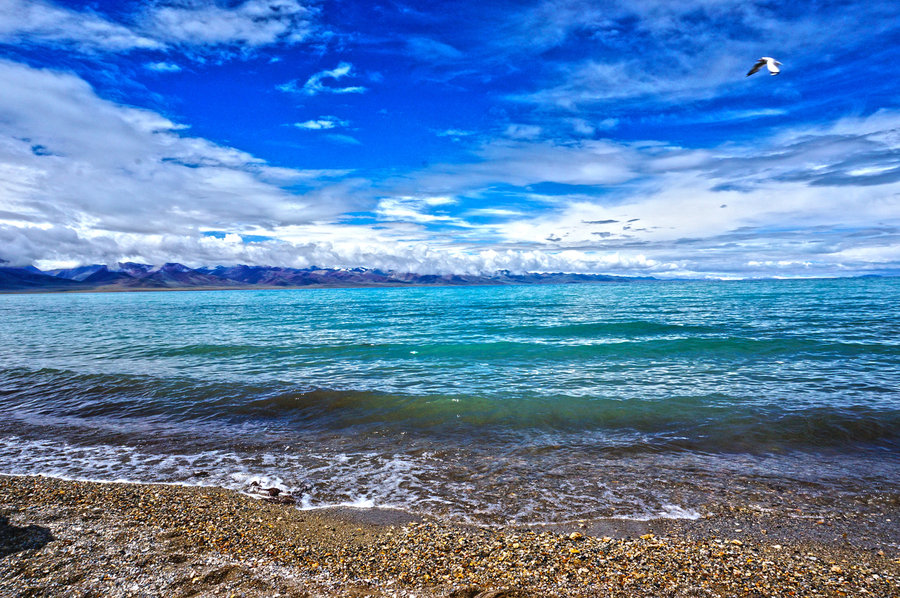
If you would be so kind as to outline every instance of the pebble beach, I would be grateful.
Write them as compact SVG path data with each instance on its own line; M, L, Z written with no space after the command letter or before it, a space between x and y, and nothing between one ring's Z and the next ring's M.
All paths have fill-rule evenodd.
M900 596L900 554L897 527L900 497L889 494L862 497L842 515L821 519L815 512L769 511L750 505L708 507L700 519L616 520L575 521L550 527L463 526L398 511L349 508L302 510L293 505L272 503L222 488L167 485L82 482L39 476L0 476L0 596L268 596L490 597L551 596Z

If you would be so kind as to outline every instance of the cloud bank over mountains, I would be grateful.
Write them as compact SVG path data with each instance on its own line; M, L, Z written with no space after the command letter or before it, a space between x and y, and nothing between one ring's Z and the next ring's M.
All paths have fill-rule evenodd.
M900 272L900 107L887 92L889 80L872 80L861 110L849 69L835 59L813 79L802 70L813 58L799 50L803 39L821 44L838 37L831 29L815 40L813 33L832 9L778 14L759 3L700 2L690 12L647 0L601 13L588 2L535 3L523 11L488 10L467 2L460 18L484 10L482 22L451 37L446 13L377 4L378 29L351 17L336 23L331 3L245 1L229 7L203 2L146 4L127 14L23 0L0 2L0 88L0 223L0 257L15 265L51 267L123 262L380 268L429 274L554 271L685 277L825 276ZM796 35L780 46L798 51L776 82L741 80L747 57L755 59L761 38L787 23ZM882 19L899 11L888 4L868 3L856 17L874 38L896 34ZM271 120L266 131L210 115L219 113ZM260 88L238 90L216 76L227 68ZM28 48L76 51L78 61L47 59ZM866 39L853 29L839 39L845 51L857 52ZM877 67L888 63L897 51L887 47L869 54ZM301 68L283 64L282 51L310 60ZM246 94L260 105L222 96L218 89ZM823 80L841 100L824 105ZM702 73L690 69L702 54L709 60ZM627 53L641 43L653 51L639 56ZM496 36L480 30L493 20ZM666 71L648 63L668 59ZM504 57L507 67L484 56Z

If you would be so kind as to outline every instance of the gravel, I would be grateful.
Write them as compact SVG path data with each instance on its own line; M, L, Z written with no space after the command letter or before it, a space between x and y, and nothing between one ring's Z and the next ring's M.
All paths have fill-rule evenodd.
M897 496L873 495L866 510L823 519L815 513L761 511L750 505L707 508L701 520L591 521L541 528L475 528L390 511L346 509L303 511L290 505L270 503L220 488L67 481L48 477L0 476L0 596L103 596L387 597L498 598L561 596L695 597L718 596L845 596L900 597L900 540L895 521L900 521Z

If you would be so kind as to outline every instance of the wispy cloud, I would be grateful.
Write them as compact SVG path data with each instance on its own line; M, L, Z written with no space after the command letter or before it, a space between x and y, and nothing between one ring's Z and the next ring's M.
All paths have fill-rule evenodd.
M407 47L410 54L419 59L431 63L449 61L455 61L461 59L464 55L461 51L450 45L431 38L421 37L417 36L407 40Z
M391 197L380 200L374 212L380 219L394 221L425 223L443 222L447 224L466 225L463 221L445 214L432 212L432 207L443 204L429 202L429 198L408 197Z
M840 69L839 57L853 44L865 43L862 38L842 28L825 25L846 19L847 5L816 5L815 10L782 10L768 3L733 0L707 0L685 3L644 0L636 2L608 2L601 6L587 0L549 0L513 14L505 26L506 35L494 38L505 52L542 52L552 48L561 58L546 61L536 89L510 94L509 98L541 106L571 110L620 100L644 100L653 105L668 105L686 101L708 99L751 87L742 81L750 62L762 53L790 57L784 74L827 68ZM875 2L853 5L854 31L866 31L872 37L892 31L891 21L900 15L900 10L895 3ZM822 53L822 47L832 48L838 54ZM764 85L760 80L751 85Z
M331 133L326 136L328 139L337 143L349 145L362 145L362 143L357 139L349 135L343 134Z
M535 139L541 136L542 129L539 125L525 124L509 124L505 130L504 135L513 139Z
M367 91L364 86L342 86L335 84L339 80L352 75L353 68L350 63L342 62L336 68L319 72L310 76L302 86L298 85L298 81L294 80L278 86L279 90L286 92L312 96L324 93L338 94L361 93Z
M151 62L144 65L145 68L152 71L164 73L170 73L179 72L183 69L178 65L173 63L165 62Z
M85 52L126 52L136 50L161 50L179 48L202 52L204 48L231 46L244 53L249 49L281 43L288 45L305 41L315 34L317 9L296 0L247 0L225 7L210 1L171 1L147 5L128 16L126 21L118 21L95 10L87 9L78 11L40 0L4 0L0 5L0 42L36 45L60 45L74 47Z
M238 4L223 7L211 2L196 3L188 2L174 2L157 6L145 13L142 20L143 28L153 33L156 38L172 44L201 45L229 45L264 46L280 42L287 43L296 43L307 39L313 31L312 20L316 12L308 6L296 0L247 0Z
M460 129L448 129L436 132L437 137L444 137L461 138L471 136L477 134L473 131L471 131Z
M326 130L347 127L349 123L346 121L333 116L323 116L317 119L308 120L303 122L294 123L294 126L301 129L312 130Z
M77 11L39 0L4 0L0 5L0 41L7 43L40 44L57 44L71 46L88 51L127 51L137 49L160 49L164 47L164 43L127 26L113 21L92 10Z

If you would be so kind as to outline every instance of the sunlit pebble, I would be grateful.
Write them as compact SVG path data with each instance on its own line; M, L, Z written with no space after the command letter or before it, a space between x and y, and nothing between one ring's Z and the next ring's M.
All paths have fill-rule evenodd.
M746 547L739 541L714 539L700 543L646 534L632 541L584 536L579 532L563 535L547 533L462 530L431 522L402 526L370 544L334 546L346 531L336 523L321 535L303 537L300 546L288 544L267 521L299 517L293 510L247 503L243 498L206 489L200 493L180 489L128 490L85 484L69 485L52 483L27 499L34 506L78 489L80 502L104 504L105 508L125 508L135 522L162 524L176 516L180 530L202 543L225 550L215 539L225 536L240 538L244 562L263 567L272 557L305 569L317 580L356 581L365 578L383 586L399 582L410 589L423 588L416 596L432 596L423 589L437 584L466 583L480 587L527 586L542 595L556 595L583 584L620 584L635 596L659 595L657 583L677 583L684 590L694 587L693 554L710 567L704 571L729 595L745 595L748 588L764 595L787 595L791 592L814 592L833 575L843 575L845 569L824 556L805 552L803 561L794 562L789 551L780 560L770 553L777 570L786 572L782 579L772 578L774 584L789 585L789 593L780 586L752 587L752 568L745 567L747 551L765 549L765 544ZM848 577L851 583L871 584L867 595L891 595L878 593L896 582L889 569L876 573L869 564L846 565L866 577ZM861 595L862 586L848 586L849 595ZM206 507L215 504L220 515L214 516ZM530 559L536 557L547 559L537 566ZM670 567L681 561L685 568L674 570Z

